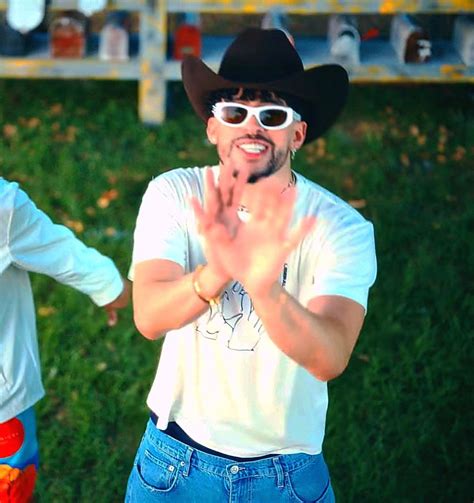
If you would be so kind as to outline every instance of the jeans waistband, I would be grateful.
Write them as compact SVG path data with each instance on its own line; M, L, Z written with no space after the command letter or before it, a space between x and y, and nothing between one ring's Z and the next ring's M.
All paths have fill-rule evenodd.
M179 463L200 467L217 475L222 476L229 472L234 473L240 472L244 476L264 475L269 476L277 475L279 479L283 476L283 472L290 472L300 468L311 462L320 463L322 472L327 472L327 467L322 454L312 455L304 453L274 455L261 459L241 462L207 453L191 447L168 435L156 427L150 418L145 434L149 440L172 457Z
M216 451L196 442L190 437L187 434L177 423L170 422L166 430L162 431L167 435L193 448L212 455L222 457L234 461L241 462L254 461L273 457L275 454L266 455L249 458L238 457L229 455ZM158 416L151 410L150 417L151 420L156 426L158 422Z

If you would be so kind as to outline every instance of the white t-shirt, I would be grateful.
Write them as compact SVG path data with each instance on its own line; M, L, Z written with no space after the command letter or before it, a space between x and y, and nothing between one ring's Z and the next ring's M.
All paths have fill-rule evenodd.
M286 355L272 342L255 312L250 298L239 283L233 281L225 290L219 308L214 311L209 310L192 323L166 335L155 379L146 403L159 417L158 428L165 429L169 421L176 421L192 439L210 448L236 457L251 457L274 453L284 454L300 452L314 454L321 453L328 400L326 383L318 380ZM331 193L298 174L296 184L298 195L294 218L295 223L304 215L316 215L316 227L289 256L281 275L281 280L288 292L306 306L310 299L320 295L335 295L347 297L366 307L369 288L375 280L376 266L373 227L353 208ZM151 181L143 198L136 225L131 273L133 279L133 265L149 259L168 259L180 264L188 274L205 260L189 199L192 194L202 201L204 168L173 169ZM218 167L214 166L214 172L218 177Z

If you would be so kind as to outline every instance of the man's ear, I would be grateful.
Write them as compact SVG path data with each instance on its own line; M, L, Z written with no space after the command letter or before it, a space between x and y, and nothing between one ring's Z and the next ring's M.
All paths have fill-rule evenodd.
M208 120L206 130L207 137L210 143L212 144L216 144L217 142L216 121L214 117L210 117Z
M293 138L293 143L292 147L296 149L297 151L302 146L306 137L307 126L307 122L301 121L295 125L294 133Z

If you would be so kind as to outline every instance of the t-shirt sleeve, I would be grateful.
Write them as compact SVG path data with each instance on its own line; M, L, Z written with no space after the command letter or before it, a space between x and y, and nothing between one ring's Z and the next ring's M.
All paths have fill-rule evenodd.
M185 268L186 256L185 230L182 221L184 212L182 206L183 202L166 178L162 175L151 182L148 186L141 203L135 227L132 262L129 272L129 277L132 281L134 277L134 268L137 263L154 259L163 259L173 261Z
M26 193L19 189L16 194L9 224L8 237L8 247L11 263L18 267L29 271L47 275L64 284L72 287L90 296L97 305L102 306L111 302L119 296L123 288L122 277L111 259L103 255L93 248L87 246L72 233L67 227L53 223L50 218L33 203Z
M361 219L348 225L338 225L328 231L322 243L321 251L317 258L312 275L312 283L308 293L308 299L323 295L334 295L346 297L359 303L367 310L368 291L375 281L377 268L373 225L367 221Z

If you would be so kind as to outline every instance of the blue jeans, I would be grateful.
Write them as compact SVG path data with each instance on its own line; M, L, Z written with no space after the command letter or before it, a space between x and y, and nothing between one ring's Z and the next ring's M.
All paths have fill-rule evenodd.
M129 479L125 503L183 502L188 503L268 503L289 502L334 503L335 499L331 485L328 470L322 454L317 455L297 454L281 455L254 461L239 462L205 453L190 447L164 433L149 421L137 453Z

